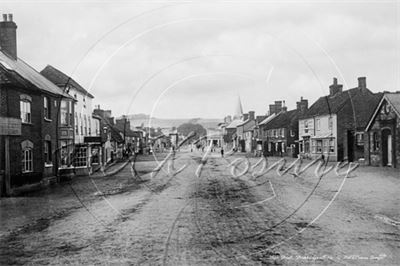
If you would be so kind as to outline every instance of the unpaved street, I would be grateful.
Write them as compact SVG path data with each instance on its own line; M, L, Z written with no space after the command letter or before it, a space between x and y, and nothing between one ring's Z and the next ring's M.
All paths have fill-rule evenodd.
M78 181L60 186L50 191L41 192L14 199L1 199L1 245L0 264L33 264L176 265L266 265L272 264L293 265L303 264L308 265L393 265L400 259L398 253L400 249L398 192L400 188L398 173L394 170L380 171L380 176L375 168L359 168L346 179L331 172L321 179L316 178L313 167L298 177L288 174L279 176L275 170L253 179L250 173L234 178L228 163L243 155L222 158L216 153L211 155L198 178L195 173L201 161L201 152L178 152L174 165L175 170L186 164L186 169L173 176L173 167L164 166L153 178L149 172L158 165L150 156L139 158L136 164L136 175L129 164L119 173L111 177L94 176L82 178ZM24 213L17 213L12 209L19 207ZM251 158L249 162L253 164L259 159ZM243 169L244 165L238 165L237 172Z

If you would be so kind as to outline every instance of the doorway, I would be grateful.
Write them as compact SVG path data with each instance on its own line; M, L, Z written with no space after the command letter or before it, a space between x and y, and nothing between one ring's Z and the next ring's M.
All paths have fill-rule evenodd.
M382 132L382 165L385 166L392 166L393 160L392 155L393 151L392 138L391 130L389 129L383 129Z

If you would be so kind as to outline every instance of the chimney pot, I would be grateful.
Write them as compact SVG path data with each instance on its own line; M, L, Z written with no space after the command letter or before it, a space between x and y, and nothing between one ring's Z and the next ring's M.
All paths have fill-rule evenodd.
M3 21L7 21L7 14L3 14Z
M333 79L333 85L337 85L337 78L335 76Z
M12 22L13 20L13 14L8 14L8 20Z

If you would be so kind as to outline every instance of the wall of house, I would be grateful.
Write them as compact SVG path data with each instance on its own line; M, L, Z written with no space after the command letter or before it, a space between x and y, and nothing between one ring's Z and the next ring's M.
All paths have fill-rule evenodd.
M58 162L58 158L57 141L57 121L59 102L59 97L44 93L42 93L41 98L41 105L42 135L42 140L50 136L52 159L52 163L49 164L45 163L45 158L43 158L43 173L44 177L56 176L56 170ZM43 105L44 107L44 97L48 97L50 101L50 118L48 119L45 118L44 110ZM42 144L43 153L44 155L44 144Z
M2 104L1 113L2 116L20 118L20 95L23 94L30 96L32 100L31 105L31 123L27 124L22 123L21 132L21 136L10 136L9 141L11 186L14 187L29 183L34 183L40 181L42 178L44 162L43 161L43 150L41 126L42 122L42 100L40 94L14 86L7 85L1 87L0 94L1 102L6 104ZM22 154L21 143L26 140L33 142L33 148L32 152L33 156L33 171L29 173L22 173ZM2 138L1 146L2 156L4 156L4 138ZM2 169L4 169L4 160L2 160Z
M369 130L366 134L368 136L366 152L366 164L374 166L383 166L383 158L382 135L382 130L386 128L391 130L393 143L392 145L392 149L393 167L400 167L400 120L397 116L397 114L393 111L387 114L382 114L380 109L378 113ZM377 138L376 144L373 135L376 134Z
M92 117L93 111L92 98L87 95L82 93L72 87L68 93L76 99L74 115L75 119L75 143L84 143L84 136L96 136L95 122L96 123ZM85 116L87 121L88 121L86 126L85 122Z

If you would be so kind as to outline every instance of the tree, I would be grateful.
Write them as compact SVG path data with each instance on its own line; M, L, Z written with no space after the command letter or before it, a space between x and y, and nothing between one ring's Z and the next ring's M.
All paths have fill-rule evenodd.
M183 123L185 124L181 124L177 129L178 133L183 135L184 137L188 136L190 132L192 132L196 133L196 138L198 138L206 135L207 131L206 130L202 125L198 124L188 123Z

